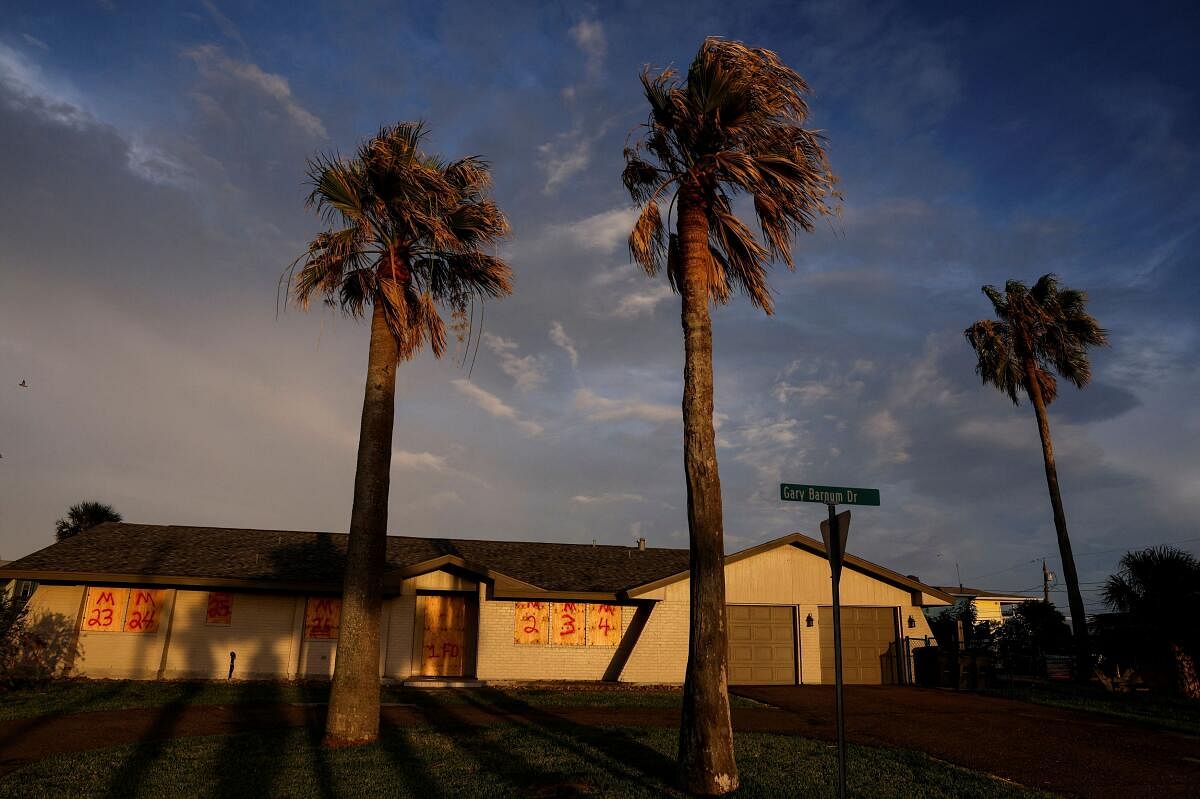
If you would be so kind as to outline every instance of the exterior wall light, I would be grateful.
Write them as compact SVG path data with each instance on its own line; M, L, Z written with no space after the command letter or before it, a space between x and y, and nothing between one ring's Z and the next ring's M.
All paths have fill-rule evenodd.
M912 629L917 626L915 619L911 614L907 620L907 624L908 628Z
M810 612L805 619L806 627L812 628L814 624L813 616Z

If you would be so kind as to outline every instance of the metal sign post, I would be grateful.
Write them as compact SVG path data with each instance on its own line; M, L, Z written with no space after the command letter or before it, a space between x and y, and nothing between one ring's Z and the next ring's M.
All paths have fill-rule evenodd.
M837 515L835 505L828 504L828 520L821 523L821 529L831 570L835 689L836 729L838 760L838 799L846 799L846 744L844 714L842 633L840 599L840 578L844 553L850 520L850 510Z
M845 799L847 792L845 719L844 710L842 632L840 600L840 579L851 516L850 511L836 513L836 504L850 504L876 506L880 505L879 490L873 489L792 484L783 483L780 487L780 498L785 501L818 502L828 505L828 517L820 526L831 570L831 580L833 628L837 747L838 757L838 799Z

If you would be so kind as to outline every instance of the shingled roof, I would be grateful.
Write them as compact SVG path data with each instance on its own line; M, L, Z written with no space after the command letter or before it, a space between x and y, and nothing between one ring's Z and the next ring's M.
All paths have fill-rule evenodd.
M185 585L236 585L283 589L294 588L338 590L341 584L347 535L332 533L107 523L45 548L0 568L0 577L59 580L132 582L138 580ZM619 546L388 536L386 582L396 588L401 579L445 566L465 570L504 583L510 592L613 595L688 570L688 550Z

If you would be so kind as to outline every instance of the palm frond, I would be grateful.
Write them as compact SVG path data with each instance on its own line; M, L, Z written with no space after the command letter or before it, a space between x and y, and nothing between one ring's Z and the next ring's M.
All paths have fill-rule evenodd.
M652 276L656 274L662 266L662 258L666 255L663 223L659 207L655 201L649 200L643 207L629 236L628 243L630 254L634 261L642 266L647 273Z
M759 308L769 315L773 313L773 303L766 279L766 267L768 252L758 241L751 230L734 214L727 199L719 196L709 209L710 248L719 253L721 257L713 260L722 274L709 277L714 301L728 302L731 287L735 287L745 294L754 306Z
M1006 323L981 319L966 329L964 335L978 356L976 371L985 385L990 384L1007 394L1015 405L1019 405L1019 391L1023 390L1024 384L1023 371L1012 344L1012 331Z

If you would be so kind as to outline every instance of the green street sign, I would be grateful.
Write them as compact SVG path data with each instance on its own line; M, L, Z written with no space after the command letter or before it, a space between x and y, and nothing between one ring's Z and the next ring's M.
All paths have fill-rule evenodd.
M880 506L880 495L878 489L856 488L793 484L783 483L780 488L781 500L819 503L837 505L845 504L875 506Z

